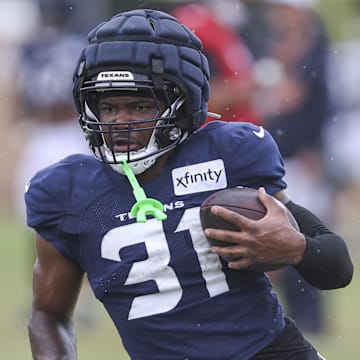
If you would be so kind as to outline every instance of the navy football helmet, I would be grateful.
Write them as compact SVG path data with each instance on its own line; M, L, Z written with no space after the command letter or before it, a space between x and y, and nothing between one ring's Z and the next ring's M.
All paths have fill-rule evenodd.
M207 59L203 54L201 41L194 33L171 16L158 10L142 9L121 13L94 28L88 35L89 44L85 47L80 56L74 77L74 100L80 115L80 122L86 138L95 156L100 160L111 165L116 170L123 173L121 164L123 160L127 161L135 174L140 174L153 165L158 157L172 149L183 141L205 121L208 113L207 103L209 96L209 69ZM134 96L151 96L157 106L157 110L153 117L143 121L140 128L135 129L131 122L121 122L121 129L114 123L100 123L98 104L100 97L107 94ZM127 152L116 152L108 141L109 135L128 137L131 131L152 130L152 135L147 145L142 150L130 151L130 139Z

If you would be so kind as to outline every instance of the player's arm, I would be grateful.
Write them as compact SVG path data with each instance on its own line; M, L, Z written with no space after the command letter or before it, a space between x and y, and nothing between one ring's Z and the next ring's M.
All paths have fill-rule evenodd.
M319 289L333 289L343 287L350 283L353 273L353 266L345 243L343 239L326 228L317 217L307 210L291 202L284 190L273 195L288 207L294 216L301 231L296 230L291 224L284 206L280 205L273 197L267 194L264 189L259 188L259 199L267 209L267 213L262 219L255 221L222 207L213 206L211 210L214 215L221 217L243 230L238 232L216 229L206 229L205 232L208 237L233 243L235 246L213 247L213 251L225 259L232 259L227 265L234 269L245 269L257 263L278 264L285 264L294 265L304 279Z
M80 289L83 276L83 273L78 266L63 256L48 242L37 235L36 240L37 257L34 268L33 277L33 298L32 309L29 322L29 335L33 357L35 359L76 359L76 338L72 318L73 313Z
M303 207L289 201L285 204L294 216L299 226L300 230L305 235L306 245L304 253L300 262L294 266L298 271L309 283L318 288L324 290L344 287L350 283L353 275L353 265L345 242L342 237L332 232L311 212Z

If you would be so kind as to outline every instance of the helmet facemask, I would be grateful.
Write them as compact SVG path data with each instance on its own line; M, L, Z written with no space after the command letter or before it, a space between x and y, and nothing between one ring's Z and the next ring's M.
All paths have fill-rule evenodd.
M152 166L158 157L169 151L187 138L188 132L178 126L179 117L186 116L186 110L184 93L173 83L169 81L163 81L161 89L155 89L151 80L146 75L133 73L126 71L105 71L97 74L92 80L84 82L80 90L80 102L83 106L80 120L83 131L96 158L111 165L115 170L123 174L122 161L126 160L135 174L140 174ZM128 115L126 120L115 116L109 121L102 121L100 117L100 101L120 96L133 99L126 111L133 111L139 116ZM150 139L146 143L135 143L136 132L141 132ZM136 110L130 107L136 106ZM141 109L140 117L138 109ZM134 99L139 98L138 102Z

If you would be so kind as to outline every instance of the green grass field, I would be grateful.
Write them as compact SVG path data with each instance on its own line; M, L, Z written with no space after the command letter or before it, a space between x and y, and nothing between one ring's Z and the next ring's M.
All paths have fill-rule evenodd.
M1 298L1 310L0 326L1 336L0 359L23 360L31 359L27 336L27 321L31 296L31 265L32 249L26 236L24 230L15 225L12 221L3 219L0 223L0 281L2 285ZM356 273L352 284L345 289L328 292L324 295L328 300L329 307L328 316L328 329L326 334L311 339L325 357L329 360L360 359L360 347L358 346L360 330L360 316L358 310L360 295L360 280ZM128 360L129 358L123 350L117 334L101 305L91 300L90 308L95 310L95 323L91 326L87 326L78 320L76 322L78 333L78 358L89 360L107 359Z

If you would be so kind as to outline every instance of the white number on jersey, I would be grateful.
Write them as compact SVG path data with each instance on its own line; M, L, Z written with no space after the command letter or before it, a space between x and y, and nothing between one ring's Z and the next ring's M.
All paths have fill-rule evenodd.
M120 251L124 247L140 243L144 243L148 255L147 259L133 263L124 285L136 284L150 280L155 281L159 292L135 297L132 303L128 319L134 319L158 314L169 311L175 307L181 299L183 291L174 270L170 265L170 252L163 228L162 223L155 219L151 219L143 223L135 223L113 229L104 236L101 247L101 256L106 259L121 262ZM201 273L210 297L226 292L229 288L218 256L208 250L210 246L204 235L200 226L199 215L199 207L185 210L175 232L189 231L201 268Z

